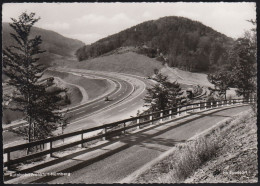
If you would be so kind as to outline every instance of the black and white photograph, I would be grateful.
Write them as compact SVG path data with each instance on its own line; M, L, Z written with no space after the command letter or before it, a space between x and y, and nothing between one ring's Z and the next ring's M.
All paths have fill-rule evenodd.
M3 184L107 184L120 183L124 184L207 183L258 183L257 88L257 2L97 2L8 2L7 0L2 2L2 141L3 163Z

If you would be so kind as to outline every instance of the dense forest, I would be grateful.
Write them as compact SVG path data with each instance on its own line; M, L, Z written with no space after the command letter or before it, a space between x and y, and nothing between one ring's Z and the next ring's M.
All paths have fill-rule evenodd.
M79 61L90 59L112 51L120 47L129 46L139 47L138 53L145 54L150 57L155 58L172 67L177 67L185 70L194 71L204 71L214 70L215 68L227 63L227 50L233 42L232 39L202 24L202 23L181 17L170 16L142 23L125 30L113 35L109 36L89 45L85 45L77 50L76 54Z

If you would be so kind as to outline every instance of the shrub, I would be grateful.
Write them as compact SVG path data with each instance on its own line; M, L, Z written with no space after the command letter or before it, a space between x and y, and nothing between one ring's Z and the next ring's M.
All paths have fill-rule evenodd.
M162 182L173 183L180 182L184 180L188 177L203 164L212 158L215 157L218 147L219 149L218 143L218 139L220 138L214 137L213 135L209 137L201 137L182 146L181 147L175 162L171 162L170 169L172 169L167 177L164 178L164 180L161 179Z

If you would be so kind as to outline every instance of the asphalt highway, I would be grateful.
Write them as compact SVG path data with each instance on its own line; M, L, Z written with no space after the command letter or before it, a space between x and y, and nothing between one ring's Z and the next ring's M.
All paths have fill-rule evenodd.
M63 132L66 133L85 128L89 128L106 123L110 121L115 121L118 119L117 115L121 115L121 119L125 119L126 116L122 114L133 111L142 106L142 98L144 95L146 84L131 77L124 76L120 75L115 75L115 73L101 73L90 71L76 72L72 70L66 72L72 72L84 77L84 76L93 75L112 81L116 84L115 89L111 92L93 101L86 103L80 105L68 110L66 117L69 117L70 122L66 128ZM3 139L5 147L26 142L23 138L11 132L5 131L7 132L3 132ZM105 96L109 96L109 101L105 101ZM121 104L127 101L127 104L123 105ZM141 76L139 79L143 79ZM141 94L139 93L141 90ZM122 112L124 109L124 113Z
M37 170L33 170L34 173L38 173L43 175L27 177L21 177L11 180L5 183L87 183L117 183L149 162L153 160L172 147L176 144L182 142L228 118L235 116L244 111L249 109L251 106L241 106L232 108L227 107L216 110L212 110L196 113L171 121L165 123L161 125L155 125L148 129L142 130L134 134L131 134L114 141L109 141L105 144L103 144L92 149L84 149L81 151L64 157L60 159L55 159L47 165L40 165ZM69 175L57 176L46 176L45 173L69 173Z
M111 93L105 96L109 98L109 101L105 101L105 98L103 97L91 103L81 105L75 109L71 109L66 116L70 118L70 121L74 121L78 119L79 118L86 117L97 111L115 103L116 102L123 99L130 94L134 90L133 85L123 80L118 79L109 77L105 77L112 80L117 83L117 88ZM105 76L100 76L103 77Z
M82 75L94 75L98 74L100 77L111 78L116 78L119 83L121 79L121 85L123 88L116 94L109 96L110 101L104 101L104 98L93 104L91 109L92 113L88 112L82 117L80 117L65 128L64 134L69 132L93 127L109 123L128 118L131 116L136 115L138 109L143 106L143 98L146 92L146 87L150 83L142 77L132 77L129 75L124 75L116 73L98 72L88 71L77 71L73 70L72 73L78 73ZM130 84L132 86L125 86ZM97 109L97 111L94 110Z

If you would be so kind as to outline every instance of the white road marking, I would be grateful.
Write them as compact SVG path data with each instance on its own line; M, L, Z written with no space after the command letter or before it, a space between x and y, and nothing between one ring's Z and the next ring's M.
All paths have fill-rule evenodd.
M141 82L143 85L144 86L143 89L139 94L132 98L128 100L127 101L120 104L117 103L120 102L130 96L134 91L134 85L130 82L129 82L131 85L133 89L132 92L128 93L130 94L128 95L122 99L116 102L111 105L108 105L101 109L88 115L87 115L80 117L75 121L69 124L72 124L80 121L85 119L90 116L102 114L104 111L108 111L117 107L112 107L115 105L119 106L123 104L127 103L134 99L143 93L146 89L145 87L147 86L145 84L142 80ZM117 81L119 84L120 85L118 90L113 94L116 94L121 88L121 83L118 82L120 81ZM123 84L125 83L123 82L122 82ZM114 77L114 72L113 75ZM108 108L109 107L111 108Z
M118 111L119 112L120 112L126 109L127 108L124 108Z
M100 105L95 105L97 106L95 106L91 108L96 108Z
M78 112L75 114L80 114L86 112L84 111L80 111L82 112Z
M108 118L112 116L113 115L109 115L105 118Z
M93 103L87 104L86 106L82 106L79 108L74 109L69 111L68 113L76 111L81 109L84 108L88 107L92 104L96 103L96 101L95 103L93 99ZM115 82L116 80L119 85L118 90L111 95L113 95L117 94L120 90L122 86L120 82L117 80L113 79L115 80ZM102 101L104 100L99 100Z
M137 102L136 102L131 105L131 106L136 105Z

